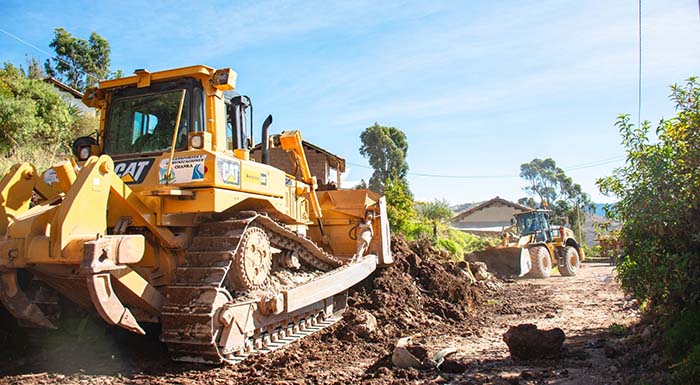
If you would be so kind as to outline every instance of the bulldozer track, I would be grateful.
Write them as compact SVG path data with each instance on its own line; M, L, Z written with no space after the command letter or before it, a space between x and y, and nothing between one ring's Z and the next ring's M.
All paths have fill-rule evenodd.
M258 342L254 339L250 339L246 342L248 346L255 345L263 346L256 350L239 352L227 360L227 362L234 364L242 361L254 354L265 354L276 350L304 337L324 329L332 325L342 319L340 316L334 315L318 321L318 317L309 319L311 321L307 323L305 319L304 322L299 321L291 326L295 330L288 334L280 330L276 330L271 334L282 332L282 335L278 334L279 337L273 341L268 335L262 335L258 337Z
M236 351L222 351L219 342L223 328L217 316L220 309L226 304L246 302L246 298L243 293L234 291L227 284L227 276L232 269L233 257L237 251L246 230L251 227L262 228L270 239L270 244L277 248L294 252L303 264L325 272L341 266L343 262L326 252L309 239L299 235L263 215L205 223L200 227L185 258L184 264L176 270L173 282L165 290L165 301L161 315L162 329L161 340L166 343L173 359L177 361L209 363L217 364L222 362L237 363L252 354L269 352L328 326L337 321L333 315L318 311L307 312L257 329L255 334L246 339L245 345Z

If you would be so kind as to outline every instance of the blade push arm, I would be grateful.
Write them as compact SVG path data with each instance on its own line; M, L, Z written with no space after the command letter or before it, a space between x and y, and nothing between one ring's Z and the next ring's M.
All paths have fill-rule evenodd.
M282 132L279 137L281 148L292 155L302 174L303 181L311 186L309 194L312 207L315 216L320 221L322 217L322 212L318 197L316 192L317 186L316 178L312 176L309 165L303 147L301 135L298 130Z

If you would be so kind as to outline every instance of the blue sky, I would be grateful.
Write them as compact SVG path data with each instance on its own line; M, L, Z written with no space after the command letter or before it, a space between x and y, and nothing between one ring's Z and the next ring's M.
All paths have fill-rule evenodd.
M367 161L358 153L360 132L375 122L400 128L409 136L409 184L417 200L445 199L454 204L489 199L496 195L514 200L523 196L524 181L517 176L520 164L535 158L551 157L598 202L611 201L599 194L594 181L625 162L614 120L619 113L631 113L636 122L638 68L637 1L345 1L226 1L208 2L176 1L160 2L28 1L0 0L0 28L47 52L55 27L62 27L84 39L94 30L109 40L112 50L112 68L130 73L137 68L156 70L195 64L232 68L238 72L238 91L253 97L258 128L268 112L274 115L273 132L298 128L306 139L346 158L348 163L347 186L371 175ZM675 113L668 99L669 85L700 74L700 19L697 0L671 0L662 2L643 1L643 88L642 119L656 122ZM48 56L0 32L0 60L23 65L25 52L42 60Z

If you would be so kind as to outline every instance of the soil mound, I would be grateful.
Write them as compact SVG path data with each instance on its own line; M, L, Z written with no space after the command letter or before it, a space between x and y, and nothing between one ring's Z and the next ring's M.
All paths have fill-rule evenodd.
M370 277L352 289L348 304L353 308L366 310L376 317L382 331L386 336L397 337L405 331L436 322L454 323L465 319L480 298L479 289L471 285L468 276L453 263L439 261L440 253L424 243L414 242L410 244L401 236L393 236L391 247L395 263L390 267L378 270Z
M425 243L407 242L402 236L394 236L392 240L393 265L380 269L350 290L349 305L341 322L327 329L304 338L280 350L264 355L253 356L234 366L212 367L171 362L158 340L111 338L117 346L106 350L112 352L112 367L98 369L81 361L68 368L34 368L46 363L32 354L25 354L29 363L5 370L5 374L18 374L19 382L34 384L46 382L77 383L82 381L106 384L128 382L136 385L182 383L297 384L328 384L361 383L384 384L410 382L433 375L416 369L393 368L391 361L391 354L399 337L421 333L429 335L454 333L472 322L471 310L480 302L482 288L477 285L470 286L469 277L453 263L441 261L442 254ZM22 373L37 371L48 373L35 375Z

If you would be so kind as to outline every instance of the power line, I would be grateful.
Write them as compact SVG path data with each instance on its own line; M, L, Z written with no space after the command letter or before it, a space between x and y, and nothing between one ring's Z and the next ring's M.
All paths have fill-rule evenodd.
M100 79L86 72L79 70L75 65L68 62L58 57L55 57L50 53L34 45L11 33L1 28L0 27L0 32L1 32L14 39L25 45L30 47L50 57L51 59L59 61L80 72L81 72L88 77L99 81Z
M598 161L576 166L568 167L564 167L565 171L575 171L585 169L618 162L626 159L626 156L620 156L622 157L617 157Z
M641 116L642 94L642 0L638 0L638 41L639 45L638 62L638 127L641 127Z
M520 175L516 174L490 175L450 175L430 173L422 173L408 172L408 175L412 176L436 178L449 179L499 179L520 178ZM568 172L597 167L608 164L614 163L627 158L623 156L621 156L584 163L567 167L563 169ZM374 169L369 166L346 161L346 164L367 169Z
M32 48L49 56L49 57L53 56L52 54L30 43L11 33L1 28L0 27L0 32L1 32L18 41ZM70 64L60 59L57 59L68 65L70 65Z

